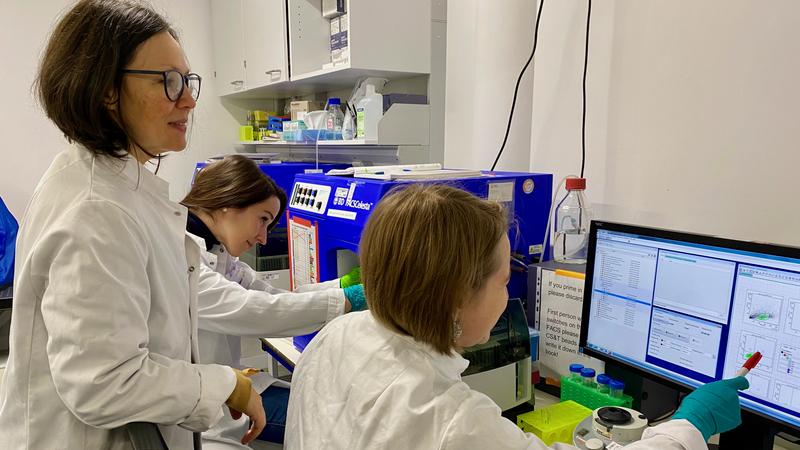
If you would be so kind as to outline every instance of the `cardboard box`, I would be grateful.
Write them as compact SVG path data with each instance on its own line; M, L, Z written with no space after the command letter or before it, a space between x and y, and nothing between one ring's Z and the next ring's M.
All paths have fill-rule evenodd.
M335 65L349 62L349 47L348 43L349 21L348 15L346 14L330 20L330 39L331 63Z
M298 113L306 114L311 111L319 110L323 107L319 102L303 100L301 101L292 101L290 104L290 110L291 120L302 120L298 117Z

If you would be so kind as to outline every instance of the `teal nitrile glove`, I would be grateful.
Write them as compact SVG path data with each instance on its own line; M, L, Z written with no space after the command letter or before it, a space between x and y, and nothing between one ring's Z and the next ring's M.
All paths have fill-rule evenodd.
M361 311L367 309L366 299L364 294L363 285L361 284L357 284L344 288L344 292L345 296L351 305L351 311Z
M716 381L700 387L686 397L674 415L672 419L686 419L700 431L706 441L715 434L731 430L741 424L741 410L737 391L749 388L749 381L741 375L733 378Z
M349 272L340 278L340 288L346 288L353 285L361 283L361 279L360 266L356 266Z

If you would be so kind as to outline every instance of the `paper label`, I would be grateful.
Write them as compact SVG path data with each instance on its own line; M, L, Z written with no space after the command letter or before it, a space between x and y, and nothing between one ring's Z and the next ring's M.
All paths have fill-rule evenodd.
M350 220L356 220L357 213L353 211L349 211L334 209L329 209L327 213L328 216L342 218Z
M497 202L502 203L510 202L513 200L514 186L514 182L500 182L496 183L489 183L488 196L488 200Z
M578 352L582 315L584 280L575 276L568 276L560 274L552 270L542 269L541 275L539 319L540 339L540 348L539 355L542 368L544 376L558 377L569 375L569 365L573 363L579 363L595 369L601 374L604 370L604 363Z
M319 283L318 248L316 226L312 225L309 221L296 217L291 217L289 222L290 244L291 281L292 289L308 284Z

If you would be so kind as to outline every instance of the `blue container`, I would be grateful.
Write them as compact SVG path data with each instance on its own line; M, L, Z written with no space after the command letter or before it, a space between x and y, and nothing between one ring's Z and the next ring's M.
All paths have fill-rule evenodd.
M602 393L609 393L609 384L611 380L609 376L605 374L601 374L596 376L597 386L597 390Z
M539 331L531 327L528 327L530 338L531 357L531 361L534 362L538 360L538 353L539 335Z
M269 116L268 118L267 129L274 132L283 132L283 122L290 119L277 116Z
M583 368L581 371L581 377L584 385L589 386L595 386L594 378L596 373L594 369L590 368Z
M582 364L574 363L569 366L570 377L569 378L574 381L578 382L582 382L581 371L582 371L584 367Z
M612 379L609 383L609 394L613 397L619 398L623 396L623 393L625 385L623 381Z

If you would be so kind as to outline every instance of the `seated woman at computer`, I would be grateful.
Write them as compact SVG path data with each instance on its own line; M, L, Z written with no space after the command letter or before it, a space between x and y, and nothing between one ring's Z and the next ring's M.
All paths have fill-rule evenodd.
M277 223L286 206L286 194L250 160L240 155L234 155L208 165L197 174L193 187L181 203L189 209L187 232L203 250L198 289L198 337L201 362L222 364L241 368L241 336L268 337L294 336L316 331L329 321L347 311L364 309L365 302L357 271L336 280L303 287L292 293L276 288L257 276L254 270L238 260L239 256L257 243L266 244L268 231ZM267 424L259 439L282 443L289 394L288 384L275 379L263 372L251 375L253 386L261 395L267 417ZM245 448L238 443L247 427L246 416L235 420L227 414L218 424L203 435L203 442L214 442L214 447Z
M370 310L341 317L328 324L305 350L294 372L288 415L285 447L289 449L331 448L352 450L381 448L406 449L548 449L536 436L522 432L514 423L502 417L500 409L486 396L473 390L460 379L469 362L458 354L464 348L488 341L490 331L507 305L510 255L507 214L499 204L479 199L464 191L441 185L413 185L387 196L374 210L361 238L360 251L362 277ZM703 386L685 399L675 419L646 430L642 440L626 447L632 449L706 449L706 439L712 434L733 428L741 421L737 389L748 388L747 380L741 377ZM554 444L557 449L575 448L564 444Z

